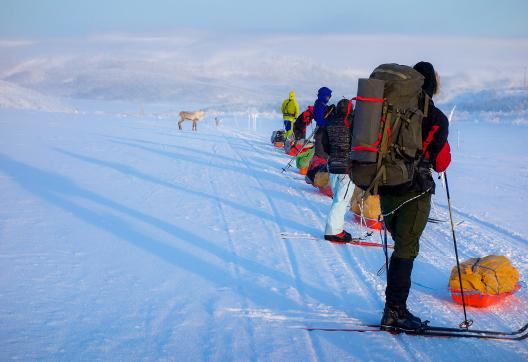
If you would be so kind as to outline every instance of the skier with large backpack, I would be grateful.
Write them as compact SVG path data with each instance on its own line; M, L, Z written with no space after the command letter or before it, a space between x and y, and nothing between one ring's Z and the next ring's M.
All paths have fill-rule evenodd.
M450 162L450 154L447 139L449 122L446 117L434 104L432 97L438 90L438 81L433 67L430 63L420 62L414 68L396 64L383 64L376 68L368 79L359 79L358 92L354 123L351 156L351 175L354 183L364 190L380 195L381 208L385 226L395 242L394 249L387 266L386 302L381 323L382 329L400 328L407 330L416 330L422 327L422 321L407 309L407 300L410 289L413 263L419 252L419 240L428 220L431 206L431 195L436 191L431 168L438 172L444 172Z
M324 238L329 241L339 243L344 243L352 241L352 235L343 229L344 223L344 217L354 191L354 185L351 185L351 181L349 175L349 160L351 145L353 118L353 105L351 100L343 99L338 102L334 113L329 117L326 127L322 127L323 132L322 143L328 156L328 168L331 188L333 196L333 201L329 212L327 218Z
M293 123L298 116L300 112L298 103L296 100L296 96L294 91L289 92L289 97L282 102L281 111L283 115L284 127L286 132L285 136L288 140L293 132Z

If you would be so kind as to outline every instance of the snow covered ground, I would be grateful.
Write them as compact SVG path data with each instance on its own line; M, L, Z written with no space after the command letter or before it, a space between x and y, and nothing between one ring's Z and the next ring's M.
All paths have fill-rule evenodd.
M247 118L225 118L217 129L210 118L199 125L199 132L177 131L175 118L105 113L61 113L0 109L0 359L91 360L318 360L525 361L528 357L528 342L502 342L427 338L386 334L306 332L304 326L347 326L378 322L383 304L385 278L376 274L384 260L382 249L332 245L323 241L279 238L280 231L321 234L331 200L317 193L293 172L281 176L280 169L289 159L269 144L270 131L281 126L278 120L260 118L256 132L247 129ZM455 158L449 174L457 220L463 222L457 230L462 258L492 254L506 254L520 270L523 281L528 274L528 227L524 217L528 193L528 157L525 151L528 127L455 122L450 136ZM455 326L462 320L461 308L451 302L446 287L454 260L450 231L447 224L429 224L422 239L421 252L414 269L410 309L438 325ZM484 310L468 309L476 328L515 329L528 321L527 293L525 288L500 306ZM445 196L439 183L432 216L447 220ZM357 236L365 231L350 223L346 226Z

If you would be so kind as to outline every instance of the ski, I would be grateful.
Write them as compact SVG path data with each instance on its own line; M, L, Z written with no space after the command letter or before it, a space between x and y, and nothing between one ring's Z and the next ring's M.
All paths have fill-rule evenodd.
M429 223L445 223L450 221L448 220L443 220L435 218L433 218L429 217L428 220Z
M528 330L528 323L523 326L517 330L513 331L501 331L481 330L473 329L453 328L447 327L431 326L427 326L426 329L429 330L443 332L471 333L491 335L512 336L522 334ZM369 327L379 327L379 325L369 325Z
M385 246L381 243L365 241L363 238L354 238L348 242L341 242L327 241L333 244L348 245L352 245L368 247L383 247ZM323 240L310 234L294 233L289 233L281 232L280 235L282 239L298 239L319 240ZM388 244L388 248L393 248L393 245Z
M346 244L353 245L369 247L379 247L383 248L385 246L384 245L380 243L372 242L365 241L361 239L353 239L349 242L340 242L328 241L331 243L335 244L348 245ZM393 245L388 244L390 245L386 246L390 249L394 248L393 247Z
M472 329L454 328L449 327L429 326L430 325L424 326L424 330L443 332L470 333L483 334L493 335L512 336L522 334L528 330L528 323L520 328L514 331L503 331L481 330ZM349 329L345 328L318 328L314 330L337 331L355 331L354 328ZM361 328L367 327L375 329L374 331L381 330L379 325L367 325Z
M527 325L517 331L509 332L500 332L480 330L470 330L454 328L450 328L431 326L427 326L418 330L407 330L395 327L383 331L379 325L369 325L364 327L350 328L326 328L308 327L304 330L311 331L336 332L351 332L368 333L375 332L395 334L402 333L415 336L432 337L457 338L466 338L511 341L520 341L528 338Z
M428 218L428 223L438 224L442 223L446 223L450 221L449 220L445 220L433 218ZM464 220L462 220L455 224L455 226L459 226L464 223Z
M281 232L280 234L281 238L286 239L286 238L291 239L303 239L317 240L321 239L310 234L300 233L295 233Z

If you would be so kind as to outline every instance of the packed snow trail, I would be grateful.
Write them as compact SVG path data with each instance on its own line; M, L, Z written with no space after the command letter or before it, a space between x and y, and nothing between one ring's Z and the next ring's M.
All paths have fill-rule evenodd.
M385 260L381 249L331 244L321 240L281 239L280 232L321 235L331 199L319 194L294 172L280 173L288 158L269 144L270 127L254 132L238 130L233 120L226 120L221 128L199 123L199 133L177 130L176 121L147 118L61 114L0 110L0 256L2 260L0 286L0 359L215 360L476 360L527 360L528 344L423 338L403 335L308 332L305 327L348 327L379 322L384 298L385 275L376 275ZM410 309L437 325L456 326L461 320L461 308L451 302L445 286L454 261L448 224L428 224L413 275L414 283L410 299ZM504 227L461 210L454 217L465 222L457 228L462 258L498 253L511 257L523 277L527 276L528 245L524 237ZM524 289L501 306L484 310L468 309L477 329L516 329L528 321ZM440 183L433 216L448 219ZM457 163L451 172L453 187L468 188L472 185L456 184ZM357 236L366 231L348 222L346 226Z

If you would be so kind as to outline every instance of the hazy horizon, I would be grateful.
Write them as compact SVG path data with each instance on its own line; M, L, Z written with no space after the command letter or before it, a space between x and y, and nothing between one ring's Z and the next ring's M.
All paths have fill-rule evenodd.
M275 1L241 5L239 1L216 3L199 0L177 2L131 2L115 1L104 5L101 1L68 3L60 0L35 3L23 1L4 1L6 11L0 15L0 60L0 93L14 92L20 95L39 92L47 97L144 102L192 103L197 100L215 105L247 104L267 107L278 102L290 90L296 90L302 103L312 102L319 86L329 86L337 97L354 97L358 78L367 77L378 64L392 62L411 65L423 60L432 62L442 78L442 87L437 99L445 102L462 93L516 88L526 86L525 74L528 63L528 25L519 21L528 5L513 1L502 2L499 6L489 1L471 1L460 4L450 1L432 5L413 0L406 0L393 4L365 4L355 1L332 1L313 9L310 2L290 1L278 10ZM405 9L405 25L393 13ZM289 14L290 22L283 24L283 14ZM249 13L259 15L249 23Z

